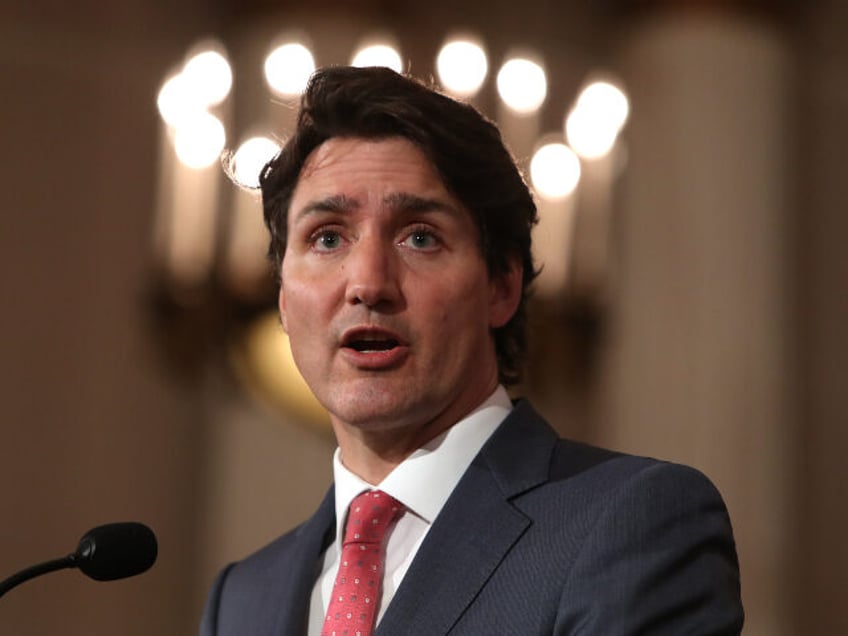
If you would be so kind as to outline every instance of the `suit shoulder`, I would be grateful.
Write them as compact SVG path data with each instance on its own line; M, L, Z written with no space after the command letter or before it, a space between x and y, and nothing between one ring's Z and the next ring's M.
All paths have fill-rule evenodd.
M261 574L284 564L291 559L293 551L297 549L298 538L305 524L300 524L262 547L249 554L232 565L230 572L230 577L245 578L251 580L257 580L257 574L261 580Z
M323 551L332 539L335 530L334 491L331 487L316 511L311 517L235 564L233 574L249 573L260 574L274 567L284 566L293 559L299 559L305 551L318 554Z
M317 527L316 516L244 558L225 568L216 580L209 595L202 623L202 634L232 635L241 634L264 634L281 620L302 621L304 598L314 579L315 567L322 544L321 532L309 532ZM324 522L320 515L317 521Z
M558 491L563 497L586 498L588 504L601 497L632 489L637 492L647 489L669 493L691 491L702 495L717 496L717 492L709 479L696 469L648 457L633 455L577 441L560 438L550 425L527 400L518 400L511 415L490 442L484 453L497 476L507 484L502 487L507 494L528 493L538 486L549 496Z
M603 509L614 499L623 502L645 501L652 505L671 505L675 502L682 506L714 505L724 509L724 502L717 488L705 474L696 468L653 458L627 454L599 447L567 440L558 440L551 456L550 479L543 490L556 490L563 489Z

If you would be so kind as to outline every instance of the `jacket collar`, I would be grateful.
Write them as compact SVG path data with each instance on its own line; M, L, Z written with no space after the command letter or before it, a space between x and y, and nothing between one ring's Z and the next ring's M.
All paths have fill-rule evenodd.
M277 564L278 571L288 571L289 580L287 584L281 585L281 589L291 591L286 599L281 599L274 634L306 634L311 592L321 563L321 556L335 537L334 487L331 486L315 514L295 530L294 540L298 543L296 558L286 563Z
M430 635L447 633L478 594L481 588L532 522L513 503L516 497L548 481L550 460L558 436L527 402L519 402L472 463L431 528L377 630L376 634Z

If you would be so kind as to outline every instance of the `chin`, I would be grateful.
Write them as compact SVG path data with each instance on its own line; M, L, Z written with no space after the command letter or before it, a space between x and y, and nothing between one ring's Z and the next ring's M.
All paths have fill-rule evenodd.
M385 430L405 426L415 419L410 417L409 410L390 406L376 405L372 403L358 407L350 407L338 409L331 413L334 418L347 425L366 430Z
M428 400L419 397L413 400L407 399L398 399L399 392L395 391L387 392L377 392L371 391L359 391L354 395L347 398L336 399L333 404L325 405L333 418L345 424L359 428L371 430L381 430L400 427L433 419L428 414L426 408L421 408L421 403L428 404Z

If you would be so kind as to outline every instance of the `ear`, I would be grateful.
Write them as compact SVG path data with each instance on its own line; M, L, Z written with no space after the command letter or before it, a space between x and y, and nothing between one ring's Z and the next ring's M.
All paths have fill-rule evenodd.
M489 322L490 328L495 329L503 326L513 317L521 301L522 293L523 268L518 258L512 257L507 271L490 279L489 284L490 289Z

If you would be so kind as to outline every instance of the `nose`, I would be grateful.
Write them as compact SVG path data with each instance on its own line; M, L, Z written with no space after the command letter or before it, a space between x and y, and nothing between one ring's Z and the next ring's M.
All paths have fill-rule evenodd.
M390 241L383 240L379 237L363 237L351 248L345 263L346 285L346 301L352 304L362 304L372 309L387 311L397 307L403 298L399 279L401 266L395 247Z

